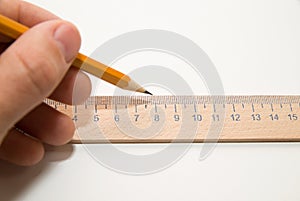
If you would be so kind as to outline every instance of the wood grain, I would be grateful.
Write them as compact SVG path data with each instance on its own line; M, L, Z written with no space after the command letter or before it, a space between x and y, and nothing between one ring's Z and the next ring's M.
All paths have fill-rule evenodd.
M60 111L67 114L74 119L77 129L72 142L75 143L136 143L203 142L281 142L300 141L300 96L294 96L196 96L155 96L125 97L105 97L91 97L85 104L77 106L70 106L48 100L46 102Z

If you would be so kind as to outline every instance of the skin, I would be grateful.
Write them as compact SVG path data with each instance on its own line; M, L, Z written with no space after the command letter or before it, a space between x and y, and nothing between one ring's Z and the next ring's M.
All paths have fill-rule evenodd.
M57 145L62 145L68 142L72 137L75 129L74 124L70 118L43 103L44 98L50 98L68 104L81 103L89 96L91 89L91 84L89 79L85 74L70 66L79 51L81 41L79 33L75 26L40 8L26 2L15 0L0 0L0 13L32 28L15 41L4 36L0 35L0 133L0 159L24 166L28 166L36 164L43 158L44 152L44 144ZM72 100L73 88L76 83L78 84L76 88L76 100Z

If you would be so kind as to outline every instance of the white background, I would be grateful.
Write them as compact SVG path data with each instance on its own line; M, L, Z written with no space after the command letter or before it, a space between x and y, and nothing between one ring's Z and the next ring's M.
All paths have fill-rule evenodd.
M149 28L173 31L189 38L198 44L208 55L215 65L223 82L226 94L300 94L300 69L300 0L224 0L188 0L184 1L174 0L111 0L107 1L79 0L30 0L35 3L72 22L78 26L82 36L82 44L81 53L90 54L101 44L114 37L129 31ZM69 145L59 148L50 148L43 162L33 168L20 168L0 162L0 200L40 201L55 200L131 200L204 200L208 201L225 200L235 201L260 200L280 201L285 200L300 200L300 143L273 143L227 144L219 144L212 154L204 161L198 160L202 144L195 144L185 156L170 168L155 174L144 176L133 176L116 173L101 166L91 158L81 145ZM163 145L151 144L131 145L117 145L131 153L159 150ZM196 93L204 92L192 83L198 82L195 78L186 74L187 82L193 86ZM108 85L103 85L102 94L110 94L114 88ZM122 69L122 62L114 66L127 73L131 69ZM137 58L141 64L141 58Z

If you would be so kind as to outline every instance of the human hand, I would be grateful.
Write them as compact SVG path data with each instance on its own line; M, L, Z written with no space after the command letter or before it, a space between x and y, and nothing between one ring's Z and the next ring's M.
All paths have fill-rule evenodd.
M74 26L67 22L60 20L56 16L42 9L25 2L16 0L0 0L0 13L25 25L32 28L12 43L11 39L0 35L0 136L0 159L6 160L13 163L26 166L36 164L43 158L44 152L43 143L54 145L61 145L66 143L72 138L75 128L71 119L47 105L42 101L47 97L68 104L73 104L72 96L75 83L76 85L77 103L82 102L90 95L91 85L89 78L85 74L70 66L77 54L80 46L80 36L77 30ZM21 132L22 130L26 135Z

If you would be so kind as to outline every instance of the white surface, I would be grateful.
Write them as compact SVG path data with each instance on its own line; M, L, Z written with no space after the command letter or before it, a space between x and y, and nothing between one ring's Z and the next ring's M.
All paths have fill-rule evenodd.
M83 42L81 51L88 54L104 42L116 36L129 31L148 28L164 29L176 32L189 38L197 43L210 57L218 70L227 94L300 94L300 58L300 0L230 0L226 1L218 0L205 1L193 0L182 1L172 0L126 0L95 1L91 0L68 0L62 1L30 0L46 8L77 25L81 31ZM20 200L24 201L47 200L169 200L202 200L211 201L228 200L232 201L249 200L291 201L300 199L300 143L292 143L252 144L219 144L212 154L204 161L197 161L203 144L195 144L185 156L170 168L155 174L144 176L132 176L116 173L101 166L91 158L81 145L67 146L49 151L44 161L36 167L22 168L0 163L0 200ZM146 144L148 145L118 145L123 149L131 153L139 153L143 150L152 151L159 149L162 145ZM102 93L110 93L113 87L105 86Z

